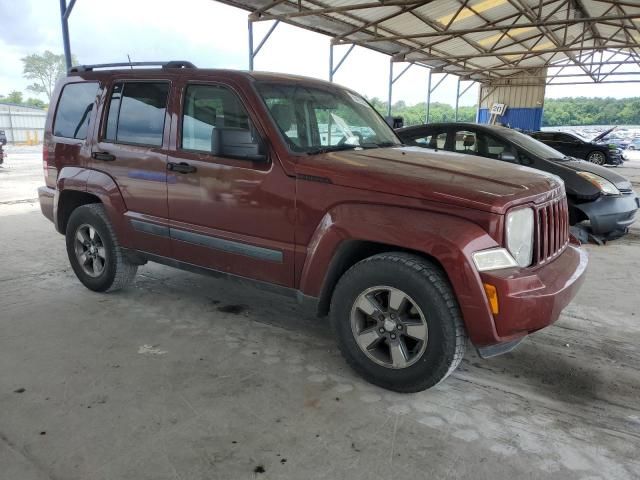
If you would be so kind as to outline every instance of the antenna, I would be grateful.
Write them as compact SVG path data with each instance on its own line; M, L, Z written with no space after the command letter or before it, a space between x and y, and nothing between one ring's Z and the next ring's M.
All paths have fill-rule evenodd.
M133 70L133 67L130 56L128 53L127 56L129 63L131 69Z

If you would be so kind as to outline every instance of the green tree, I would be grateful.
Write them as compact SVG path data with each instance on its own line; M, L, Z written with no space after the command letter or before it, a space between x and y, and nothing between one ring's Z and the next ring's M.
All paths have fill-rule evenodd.
M24 103L25 105L38 108L42 108L43 109L47 107L46 103L40 99L29 97Z
M66 69L64 55L57 55L48 50L40 54L34 53L21 59L23 63L23 73L24 77L31 80L35 80L35 82L28 86L27 89L38 94L45 94L50 102L52 93L57 80L66 73ZM77 63L74 58L73 64Z
M20 104L22 104L23 100L23 96L22 92L14 90L10 92L8 96L3 100L7 102L7 103Z

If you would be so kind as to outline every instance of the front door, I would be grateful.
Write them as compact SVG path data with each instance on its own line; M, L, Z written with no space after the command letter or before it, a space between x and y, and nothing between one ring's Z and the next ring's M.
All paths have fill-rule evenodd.
M233 145L234 138L245 138L250 131L259 136L245 103L230 85L203 83L186 83L176 86L173 111L179 112L177 125L172 130L172 150L169 155L168 196L172 257L187 263L250 278L293 287L295 180L285 174L273 153L264 161L248 160L243 154L244 144Z
M166 81L115 81L109 90L104 106L106 110L98 142L92 149L91 168L107 173L116 182L127 208L126 215L134 231L133 245L139 250L165 256L169 255L168 220L166 173L167 148L169 136L170 117L166 113L170 83Z

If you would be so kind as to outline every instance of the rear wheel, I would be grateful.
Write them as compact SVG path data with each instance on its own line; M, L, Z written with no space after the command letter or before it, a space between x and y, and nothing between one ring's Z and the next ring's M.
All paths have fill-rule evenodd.
M401 392L415 392L432 387L447 377L458 365L464 354L466 336L458 305L445 274L436 265L418 256L398 252L377 255L364 260L352 267L339 281L332 299L331 318L341 352L351 367L370 382L385 388Z
M606 157L604 153L600 151L594 151L590 153L589 153L586 160L597 165L604 165L606 162Z
M89 204L78 207L71 213L66 230L66 246L70 263L78 279L89 289L99 292L119 290L129 285L133 280L137 271L137 266L127 261L120 247L114 231L102 204Z

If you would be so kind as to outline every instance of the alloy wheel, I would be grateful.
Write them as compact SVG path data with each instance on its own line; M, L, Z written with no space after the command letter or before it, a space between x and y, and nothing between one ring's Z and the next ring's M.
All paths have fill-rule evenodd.
M599 152L592 152L589 156L588 161L598 165L604 165L606 160L605 156L603 153L598 151Z
M82 224L77 228L74 240L74 250L80 266L87 275L94 278L100 276L104 271L106 264L106 250L102 239L94 227L87 224Z
M387 286L375 286L364 291L356 298L351 311L350 320L352 332L359 348L369 359L382 366L394 369L403 369L415 364L423 355L426 349L428 341L428 327L425 316L415 301L408 295L399 289Z

